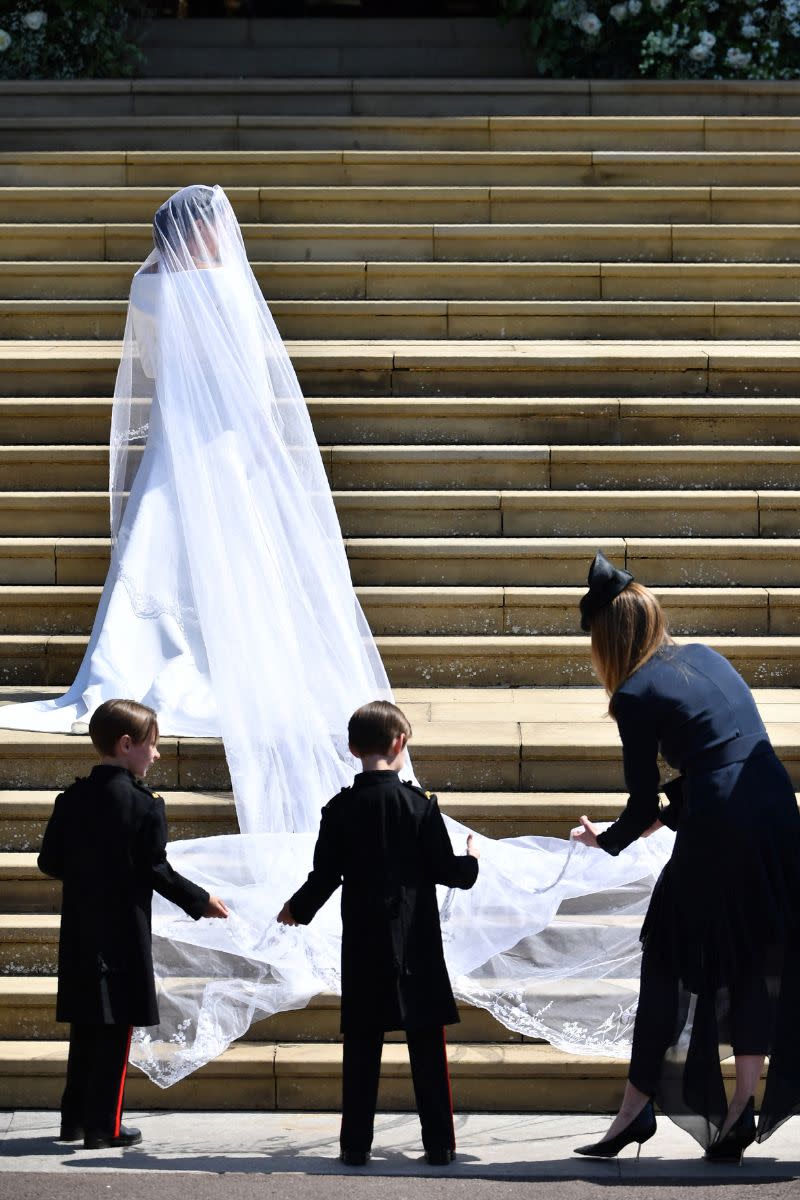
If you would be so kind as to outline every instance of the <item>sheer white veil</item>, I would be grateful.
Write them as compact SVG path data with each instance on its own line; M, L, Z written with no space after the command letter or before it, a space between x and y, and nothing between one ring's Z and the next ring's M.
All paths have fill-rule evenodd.
M321 806L352 778L357 765L346 747L347 718L365 701L392 697L383 667L354 592L330 490L296 375L248 263L235 213L220 187L191 186L178 192L158 210L154 221L155 249L134 278L114 401L111 450L112 574L122 580L135 612L144 619L169 615L183 631L213 696L233 787L240 834L171 844L170 857L176 868L228 901L229 920L193 922L159 897L154 906L154 960L160 991L161 1026L137 1032L132 1057L158 1084L169 1085L213 1058L260 1017L306 1004L317 992L339 988L340 921L335 897L306 930L278 927L274 916L308 871ZM617 859L554 839L483 840L481 876L473 892L441 895L444 943L457 994L489 1010L510 1027L570 1048L625 1053L635 1002L639 952L636 921L669 848L669 834L656 836ZM142 569L141 535L136 553L125 553L135 534L139 499L159 488L157 561ZM205 757L204 775L217 748L201 741L181 744L180 786L193 787L193 756ZM468 830L447 821L459 850Z
M348 716L361 702L389 694L386 675L355 596L327 478L295 372L248 263L238 223L223 189L196 185L182 189L159 209L154 220L155 248L134 279L112 417L110 486L114 551L136 610L151 616L166 611L199 630L213 687L242 832L316 831L321 804L352 776L354 765L343 738ZM164 442L179 534L180 571L149 572L147 582L125 575L126 501L136 491L144 444L157 438Z

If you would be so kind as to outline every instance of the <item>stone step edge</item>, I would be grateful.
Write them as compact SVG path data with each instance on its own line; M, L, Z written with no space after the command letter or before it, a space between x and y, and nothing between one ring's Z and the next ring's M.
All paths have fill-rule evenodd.
M325 312L382 315L493 315L559 316L565 314L577 317L589 315L630 317L645 316L795 316L800 314L800 302L784 300L697 300L537 299L525 300L503 299L393 298L343 298L279 298L270 300L270 309L277 315L317 314ZM128 299L0 299L0 317L34 315L48 313L55 315L122 316L128 311Z
M785 537L767 538L743 537L624 537L617 535L558 537L534 537L519 536L497 537L459 535L450 537L346 537L343 543L351 559L385 556L390 549L395 558L429 557L438 555L453 558L501 557L520 555L582 560L602 548L605 554L623 558L628 551L634 556L681 557L685 555L710 554L717 558L724 558L733 552L771 559L797 551L800 538ZM0 537L0 556L26 556L44 551L57 550L61 557L98 557L109 551L110 538L70 536L22 537Z
M388 603L405 602L416 599L423 600L428 605L450 606L455 602L462 604L491 599L551 604L555 607L573 604L585 591L585 587L564 585L544 586L498 585L393 585L355 585L354 592L374 605L384 600ZM748 606L758 606L773 597L780 603L800 603L800 587L750 586L735 587L671 586L653 585L650 590L664 602L702 606L711 601L729 600ZM38 585L0 584L0 607L5 603L24 603L59 604L84 600L95 602L102 592L102 585L70 585L66 584Z
M273 126L284 130L373 128L390 132L396 129L494 131L567 133L571 130L585 132L654 133L671 131L700 134L705 132L772 133L779 131L800 132L800 118L796 115L736 115L572 114L565 116L538 114L400 114L311 114L263 113L175 114L163 113L156 118L177 129L197 123L214 128ZM94 83L95 90L86 89L84 94L96 95L120 93L113 85L118 83L124 93L221 95L242 92L249 96L272 90L296 93L337 90L340 81L330 79L297 81L289 79L193 79L183 81L139 79L130 81L72 80L73 88L58 94L54 89L65 81L1 80L0 96L56 95L65 96L80 94L78 85ZM42 128L66 129L87 124L125 128L126 123L152 124L155 113L101 114L91 113L62 116L55 114L21 114L15 118L3 118L3 127ZM396 92L399 80L372 81L374 86ZM472 81L483 91L493 81ZM99 153L125 154L139 151L113 150ZM55 150L50 153L66 156L76 152ZM697 147L698 152L714 151L712 147ZM503 89L514 81L504 80L499 83ZM529 80L526 84L535 88L537 81Z
M800 445L735 443L625 444L519 442L501 443L343 443L328 443L317 444L323 458L334 456L366 461L393 456L403 460L448 459L459 461L477 457L487 459L502 457L545 462L549 459L572 461L582 454L589 458L643 456L649 460L679 460L716 462L750 457L792 460L800 454ZM84 465L108 456L109 448L106 443L9 443L0 445L0 455L7 461L32 461L60 456ZM539 487L527 489L500 488L462 489L465 493L492 492L511 494L530 492L546 494L552 490ZM600 493L613 495L615 491L651 494L654 488L595 489ZM373 489L383 494L407 494L423 489ZM44 492L39 488L39 494L61 494L80 496L81 492L71 489ZM337 489L338 494L363 493L365 489ZM426 492L450 491L457 496L459 489L426 488ZM740 488L725 493L752 492L760 489ZM723 489L708 488L711 494L720 493ZM573 489L551 489L569 494ZM33 491L3 494L37 494Z
M184 93L217 94L240 91L249 93L276 91L304 95L312 91L402 94L415 94L421 90L460 95L467 86L496 95L517 94L527 97L538 95L672 95L741 97L750 96L759 100L766 95L792 97L798 94L797 82L793 80L703 80L691 79L665 80L643 79L624 80L587 78L551 79L460 76L456 77L420 76L377 78L358 76L311 76L299 78L263 75L243 78L223 75L212 77L137 77L130 79L4 80L0 86L0 94L21 96L47 94L64 97L79 95ZM715 114L667 115L656 118L682 122L753 121L788 119L769 114L721 116ZM566 120L641 120L640 116L587 114L526 118L562 122Z
M416 370L447 367L463 370L493 368L505 371L533 366L606 370L736 370L742 369L797 372L800 367L800 348L795 340L777 339L748 342L720 339L711 343L703 339L619 339L613 340L558 339L460 340L438 341L431 339L287 339L286 349L297 366L310 368L331 362L334 368ZM0 341L0 367L8 368L17 361L29 371L55 369L91 361L117 367L123 345L119 339L65 340L9 339Z
M7 164L46 165L68 164L77 168L107 165L154 165L162 163L176 166L204 160L211 164L293 164L392 163L405 164L415 161L443 164L481 161L535 164L565 163L583 166L595 162L700 164L706 162L758 164L772 161L800 166L800 150L755 149L713 150L670 148L657 150L636 148L584 148L559 147L522 149L506 148L444 149L344 148L319 148L231 150L195 149L169 151L132 149L84 151L0 150L0 168ZM123 182L109 186L126 186Z
M674 506L724 511L763 506L769 509L794 507L800 503L800 489L755 487L733 489L707 488L622 488L594 489L475 487L459 489L450 488L386 489L345 489L336 487L330 491L334 501L346 508L372 508L378 500L385 509L480 509L501 511L508 506L513 510L526 507L591 509L622 506L657 510ZM108 509L107 488L92 490L55 489L0 490L0 506L10 509L42 508ZM441 457L461 459L464 451L483 451L483 457L493 457L511 447L491 446L459 446L442 448ZM782 457L800 457L800 447L770 447L762 448ZM410 447L375 446L376 457L391 450L406 450ZM610 448L582 446L581 451L605 454ZM722 447L736 452L738 456L753 447ZM365 447L347 447L356 452L371 458ZM525 446L522 453L535 453L543 447ZM24 449L0 445L0 463L6 450ZM708 447L692 447L701 454L708 453ZM55 447L41 447L42 453L49 452ZM64 446L64 450L78 450L78 447ZM95 447L80 447L94 453ZM633 446L632 451L641 451L643 447ZM343 448L322 446L321 450ZM569 452L576 448L560 446Z
M591 1054L587 1055L569 1054L545 1044L506 1042L491 1044L453 1043L449 1049L451 1072L456 1079L474 1074L489 1079L506 1079L510 1077L591 1078L625 1078L628 1065L626 1060ZM341 1072L341 1045L337 1043L307 1043L239 1042L199 1070L202 1076L235 1079L251 1073L257 1076L339 1076ZM34 1077L62 1076L66 1063L68 1043L64 1041L42 1042L3 1040L0 1044L0 1078L15 1075ZM407 1048L400 1043L386 1043L381 1072L388 1077L408 1075ZM734 1074L734 1064L730 1060L723 1065L726 1078Z
M451 223L430 219L407 222L373 223L358 220L347 222L329 222L246 220L240 222L245 239L305 238L326 240L375 238L400 241L415 238L432 239L432 257L387 260L397 262L424 262L445 263L456 260L434 257L435 242L451 239L485 242L490 237L495 239L535 237L582 239L604 237L627 240L662 236L673 241L682 239L729 242L756 238L760 241L797 238L800 233L800 224L783 221L766 224L759 222L728 222L724 223L659 221L629 223L606 221L594 222L510 221L489 223L466 221ZM45 220L38 222L0 221L0 239L69 237L92 240L102 248L107 237L140 238L144 244L151 240L151 225L142 221L77 222L66 220ZM695 262L689 259L667 257L642 260L657 265L722 265L719 260L704 258ZM760 260L725 258L731 266L753 266ZM103 256L93 261L115 263L126 260ZM545 262L583 262L581 258L565 260L556 258ZM316 259L322 265L348 260ZM776 266L792 260L763 260ZM543 260L511 259L511 263ZM587 260L591 265L597 260L593 257ZM610 261L625 263L625 258ZM14 259L1 261L34 261Z
M585 1072L589 1076L604 1076L610 1072L624 1078L626 1062L595 1056L570 1055L549 1046L526 1043L499 1043L492 1046L490 1054L482 1044L457 1043L452 1046L449 1053L451 1070L455 1076L476 1073L489 1077L504 1078L509 1074L558 1076ZM341 1071L341 1046L336 1043L266 1043L239 1042L200 1069L203 1075L236 1079L243 1074L254 1073L259 1077L277 1075L315 1076L320 1075L338 1076ZM64 1073L68 1042L56 1041L38 1044L27 1041L1 1040L0 1045L0 1078L10 1075L45 1076ZM390 1076L405 1075L409 1072L406 1046L389 1042L384 1049L381 1072Z
M449 649L466 653L490 656L498 651L539 654L545 657L585 653L590 645L589 635L575 634L425 634L377 635L374 640L379 647L397 653L440 653ZM787 654L800 655L800 635L712 635L676 636L675 641L680 645L701 643L731 653L761 653L768 657L780 657ZM16 646L24 649L49 647L81 650L88 644L89 634L0 634L0 649L7 653Z
M305 403L312 414L331 412L347 416L363 416L371 412L392 415L409 412L412 416L454 415L459 414L507 417L533 413L551 416L583 416L604 415L623 418L656 416L679 416L683 421L692 417L722 416L729 418L758 416L763 413L775 416L800 416L800 397L678 397L620 397L576 396L572 397L446 396L364 396L309 396ZM49 416L111 414L113 398L54 396L50 397L0 396L0 415ZM75 443L82 448L107 448L107 443ZM31 443L34 447L46 444L59 446L63 443Z

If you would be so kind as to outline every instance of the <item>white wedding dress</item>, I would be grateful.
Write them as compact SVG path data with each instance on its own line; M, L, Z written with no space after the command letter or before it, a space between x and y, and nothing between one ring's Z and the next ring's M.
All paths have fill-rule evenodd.
M306 1004L314 994L339 987L340 920L335 896L307 929L279 927L274 916L309 870L320 808L357 770L346 744L347 719L361 703L392 696L379 655L354 593L332 498L299 384L245 256L240 230L223 190L197 186L183 189L159 210L154 225L157 247L134 278L114 402L111 443L112 559L89 644L75 682L63 697L0 709L0 724L8 728L84 732L91 713L103 700L124 695L156 708L162 735L223 738L233 789L240 834L172 843L169 857L177 869L229 902L230 919L194 922L157 896L154 908L154 957L160 992L161 1025L137 1032L132 1059L164 1087L218 1055L256 1019ZM448 963L458 997L487 1009L508 1027L568 1049L622 1055L628 1052L638 985L638 923L673 839L666 830L615 857L558 839L529 837L496 841L483 838L480 880L472 891L441 893L442 926ZM453 841L461 850L468 830L447 818Z

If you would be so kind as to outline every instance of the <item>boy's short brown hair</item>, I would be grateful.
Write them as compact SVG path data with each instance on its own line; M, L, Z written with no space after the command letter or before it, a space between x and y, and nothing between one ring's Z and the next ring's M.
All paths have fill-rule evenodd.
M351 717L348 726L348 739L351 749L359 755L387 753L397 735L404 734L408 740L412 735L411 725L403 712L394 704L381 700L376 700L361 707Z
M112 699L101 704L92 715L89 725L89 732L92 743L102 755L113 755L119 739L126 735L130 736L133 742L138 745L150 739L154 733L157 740L159 735L157 713L151 708L131 700L123 699Z

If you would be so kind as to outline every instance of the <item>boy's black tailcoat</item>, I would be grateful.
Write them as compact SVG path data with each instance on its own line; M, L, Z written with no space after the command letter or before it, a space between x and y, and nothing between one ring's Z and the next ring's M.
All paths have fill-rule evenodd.
M470 889L479 874L476 858L454 853L435 797L400 779L393 770L363 772L323 808L312 873L289 902L292 915L301 924L307 924L342 883L342 1031L355 1031L361 1028L410 1029L459 1021L443 953L435 884Z
M202 916L209 899L208 892L175 872L166 860L167 828L164 801L122 767L97 765L87 779L79 779L58 797L43 839L38 865L44 873L63 881L56 1020L68 1022L135 1025L153 1025L159 1022L153 970L151 943L151 896L154 889L196 919Z

